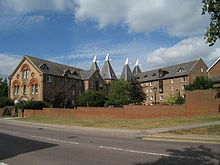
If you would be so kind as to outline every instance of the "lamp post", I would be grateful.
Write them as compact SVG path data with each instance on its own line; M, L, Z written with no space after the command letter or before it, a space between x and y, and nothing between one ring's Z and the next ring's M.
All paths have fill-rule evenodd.
M157 88L155 86L153 89L154 93L155 104L156 106L156 96Z

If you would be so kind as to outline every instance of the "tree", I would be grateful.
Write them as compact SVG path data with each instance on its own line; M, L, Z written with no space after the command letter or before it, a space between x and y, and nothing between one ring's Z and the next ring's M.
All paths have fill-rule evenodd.
M105 103L107 99L106 98L104 94L98 91L90 90L87 91L83 93L82 94L79 98L79 101L80 105L86 106L99 107L104 106Z
M7 80L6 77L4 81L0 76L0 97L8 97L8 87Z
M147 95L143 92L143 88L141 87L139 82L133 77L134 78L131 78L128 82L129 84L127 89L130 97L130 102L135 104L139 104L145 100L146 96Z
M202 11L202 15L206 14L207 12L210 16L210 23L205 34L206 43L210 44L209 45L209 46L213 46L217 40L218 39L220 38L220 1L218 0L202 0L203 6Z
M116 106L129 104L131 99L130 100L130 96L127 90L128 88L129 83L122 79L118 79L118 80L113 81L111 85L110 90L108 97L108 102L107 100L108 105L116 105Z
M186 85L185 89L187 90L191 90L192 92L192 90L205 89L209 89L213 87L212 84L211 80L210 79L206 77L200 76L201 77L196 77L196 79L192 82L194 83Z
M180 93L178 90L174 95L170 95L170 96L165 102L165 104L170 105L181 105L185 103L185 99L181 96L180 97Z

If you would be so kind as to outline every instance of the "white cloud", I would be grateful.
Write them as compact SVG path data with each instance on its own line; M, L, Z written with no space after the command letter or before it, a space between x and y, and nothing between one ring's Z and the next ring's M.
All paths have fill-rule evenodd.
M13 71L17 66L22 58L22 57L18 55L14 55L4 54L0 53L0 77L8 77Z
M216 42L215 46L210 47L207 45L202 37L193 37L191 38L187 38L172 46L167 48L160 48L155 50L151 52L145 56L147 58L146 63L147 65L148 63L148 68L153 68L162 67L188 61L197 59L202 58L208 64L206 65L211 65L211 63L219 57L220 57L220 51L219 46L220 48L220 42Z
M76 0L76 5L75 14L77 19L82 21L85 20L90 19L94 20L98 22L100 28L113 24L121 23L127 25L130 32L140 32L147 33L159 29L166 30L169 34L177 36L190 36L199 34L203 32L208 20L206 16L201 16L201 8L202 6L201 1L197 0L191 1L193 0L156 0L158 1L152 0L119 0Z

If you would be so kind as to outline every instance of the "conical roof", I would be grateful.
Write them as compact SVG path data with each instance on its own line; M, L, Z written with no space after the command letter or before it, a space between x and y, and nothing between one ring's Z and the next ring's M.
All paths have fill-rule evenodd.
M141 71L139 65L139 61L137 59L135 66L133 70L133 74L136 75L139 73L141 73Z
M117 78L111 65L109 61L109 55L108 53L105 59L105 61L100 73L101 75L104 80L113 80L117 79Z
M99 68L97 64L97 56L95 56L93 60L89 70L98 70L99 72Z
M126 80L126 81L130 79L130 77L131 79L133 75L129 66L128 62L128 58L127 57L125 64L123 68L123 70L121 74L121 77L119 78Z

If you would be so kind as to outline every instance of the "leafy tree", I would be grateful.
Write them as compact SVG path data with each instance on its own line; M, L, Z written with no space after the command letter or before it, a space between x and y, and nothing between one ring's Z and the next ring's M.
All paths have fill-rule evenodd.
M108 98L107 104L110 105L124 105L129 104L131 99L129 93L127 89L128 89L129 84L125 80L119 79L114 81L113 81L111 85L109 93Z
M98 91L90 90L87 91L83 93L82 94L79 98L79 101L80 105L87 106L92 106L97 107L104 106L105 102L106 102L106 98L104 94Z
M185 99L181 96L180 97L180 93L178 90L175 94L170 96L165 102L165 104L170 105L181 105L185 103Z
M135 104L139 104L145 100L146 96L147 95L143 92L143 88L141 87L139 82L133 77L134 78L131 78L128 82L129 84L127 89L130 97L130 102Z
M202 0L203 6L202 11L202 15L206 14L206 11L210 16L210 24L205 34L206 43L210 44L209 45L209 46L213 46L217 40L218 39L220 38L220 1L218 0Z
M10 106L14 105L13 101L7 97L0 97L0 108L2 108L6 106Z
M8 97L8 87L7 80L6 77L4 81L0 76L0 97Z
M200 76L201 77L196 77L196 79L192 82L194 83L186 85L185 89L188 90L192 90L190 91L201 89L209 89L213 87L212 84L211 80L210 79L206 77Z

